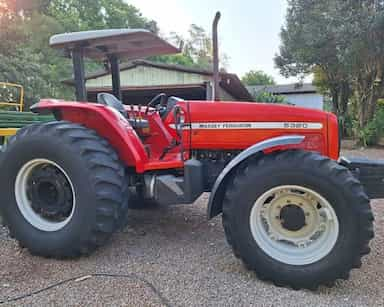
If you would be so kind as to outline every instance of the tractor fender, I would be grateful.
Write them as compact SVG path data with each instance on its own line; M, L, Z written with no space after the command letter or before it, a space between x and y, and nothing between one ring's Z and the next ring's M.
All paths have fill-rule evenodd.
M77 123L95 131L102 137L106 139L118 154L121 160L128 166L135 167L137 172L140 173L146 171L144 166L148 159L146 152L138 136L127 120L117 111L109 107L103 105L92 103L69 102L65 101L49 99L44 99L31 107L31 111L35 113L46 114L52 113L57 120L62 120Z
M219 175L216 180L211 191L209 200L207 214L209 220L222 212L222 202L224 195L226 185L232 173L240 163L252 156L258 153L260 153L266 150L273 149L277 147L291 145L298 145L304 140L305 136L297 135L291 135L289 136L282 136L269 139L255 144L249 147L240 153L233 159L229 162Z

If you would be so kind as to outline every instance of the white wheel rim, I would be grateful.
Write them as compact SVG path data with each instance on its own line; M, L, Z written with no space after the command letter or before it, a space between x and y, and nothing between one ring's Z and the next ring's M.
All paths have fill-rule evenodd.
M252 235L257 244L265 253L274 259L287 264L294 265L304 265L313 263L322 259L331 252L339 236L339 225L336 213L333 208L327 200L315 191L301 186L290 185L276 187L269 190L257 199L251 211L250 218L250 226ZM284 222L281 218L281 214L284 210L287 211L289 205L289 211L295 206L301 209L304 213L305 225L298 230L287 229L283 226Z
M15 183L15 195L17 207L23 216L33 227L46 232L52 232L57 231L65 227L72 219L75 209L76 199L73 185L68 175L59 165L52 161L45 159L35 159L26 163L18 172ZM27 194L27 189L28 181L33 170L40 166L45 165L53 166L59 170L65 177L70 186L72 197L72 209L69 215L65 219L58 221L52 221L42 216L33 209L32 204Z

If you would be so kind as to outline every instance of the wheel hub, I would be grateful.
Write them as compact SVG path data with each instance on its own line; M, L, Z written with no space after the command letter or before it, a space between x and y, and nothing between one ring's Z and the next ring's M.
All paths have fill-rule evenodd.
M320 259L330 251L337 240L339 227L336 214L331 204L318 193L310 189L300 186L290 186L286 185L273 188L266 192L257 199L251 211L250 218L250 225L252 234L255 240L264 251L272 257L285 263L292 264L306 264L314 262Z
M281 225L286 229L292 231L297 231L304 227L306 225L306 221L304 212L302 208L294 204L290 204L281 209L280 213L280 217Z
M51 165L41 165L34 168L30 174L27 183L27 195L31 202L31 206L35 211L37 213L51 220L56 221L68 217L72 209L72 193L69 184L64 175L58 169Z
M74 213L76 204L74 188L70 179L64 169L54 162L46 159L34 159L22 166L17 175L15 183L15 196L17 205L21 213L28 222L36 228L45 231L57 231L61 229L70 222Z

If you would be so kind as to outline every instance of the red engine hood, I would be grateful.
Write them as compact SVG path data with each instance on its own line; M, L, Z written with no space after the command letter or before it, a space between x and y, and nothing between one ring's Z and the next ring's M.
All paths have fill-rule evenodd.
M258 122L263 121L268 122L272 121L293 122L307 122L322 121L326 120L328 113L322 111L280 104L262 103L240 102L218 102L196 101L190 101L191 120L193 121L214 122L219 120L222 121L256 121Z

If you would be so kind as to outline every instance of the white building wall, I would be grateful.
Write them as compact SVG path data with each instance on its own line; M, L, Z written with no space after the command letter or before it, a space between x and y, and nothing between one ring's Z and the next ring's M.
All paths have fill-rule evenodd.
M289 94L281 95L285 97L287 102L291 103L298 106L308 108L318 109L322 110L323 109L324 101L323 96L317 93L304 93L300 94Z

